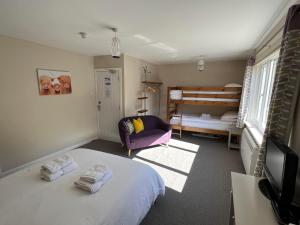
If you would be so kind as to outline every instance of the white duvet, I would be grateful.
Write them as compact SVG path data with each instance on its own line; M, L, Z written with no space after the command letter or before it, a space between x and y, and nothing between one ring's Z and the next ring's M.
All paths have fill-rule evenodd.
M236 121L225 121L220 119L220 117L212 116L211 118L207 119L202 118L200 115L187 114L183 114L182 117L181 126L185 126L208 129L221 130L227 131L231 128L237 127L236 126ZM174 117L170 119L170 124L177 125L181 124L180 123L180 118L178 117Z
M48 182L42 181L39 177L41 162L30 167L8 176L0 179L0 224L3 225L135 225L139 224L147 213L158 196L164 194L165 190L164 184L160 176L153 169L146 165L127 159L109 154L87 149L77 149L67 153L78 163L79 168L73 172L53 182ZM89 194L74 187L73 182L90 167L95 164L102 164L107 166L112 169L113 175L111 180L106 183L96 194Z

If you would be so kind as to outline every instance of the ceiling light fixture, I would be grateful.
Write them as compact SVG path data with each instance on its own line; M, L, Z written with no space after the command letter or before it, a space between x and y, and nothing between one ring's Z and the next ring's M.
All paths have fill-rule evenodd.
M203 71L205 69L205 65L204 56L200 56L198 61L197 64L197 70L199 71Z
M112 38L112 40L111 53L113 58L120 58L121 54L120 47L120 41L117 37L117 33L118 29L116 28L111 28L111 30L115 33L115 37Z
M78 33L82 39L86 39L88 37L87 33L83 32L80 32Z

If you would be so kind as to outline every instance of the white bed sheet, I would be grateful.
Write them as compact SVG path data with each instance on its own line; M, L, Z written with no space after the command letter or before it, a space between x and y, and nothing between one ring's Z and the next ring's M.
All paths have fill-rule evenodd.
M42 181L39 177L40 162L30 167L8 176L0 179L0 224L3 225L136 225L140 223L151 207L158 195L163 195L165 191L165 186L160 176L149 166L127 159L109 154L87 149L77 149L66 153L72 156L79 166L77 170L60 178L59 180L52 182L48 182ZM112 179L107 183L95 194L89 194L74 187L73 182L86 170L97 163L106 165L113 170Z
M238 102L241 100L237 99L233 99L219 98L205 98L189 97L183 97L182 100L186 100L199 101L211 101L226 102Z
M184 100L203 101L213 101L232 102L239 102L239 99L218 98L206 98L188 97L182 97L182 94L210 94L214 95L223 94L237 94L241 92L229 91L187 91L175 90L171 90L170 95L170 99L175 100Z
M200 117L200 115L183 114L182 117L182 124L180 125L186 126L200 128L210 129L226 131L230 129L230 128L234 128L236 126L236 122L233 122L220 120L220 117L213 116L209 119L204 119ZM170 121L171 124L175 125L179 125L180 123L180 118L178 117L173 117Z
M235 91L182 91L182 93L191 94L238 94L241 92Z

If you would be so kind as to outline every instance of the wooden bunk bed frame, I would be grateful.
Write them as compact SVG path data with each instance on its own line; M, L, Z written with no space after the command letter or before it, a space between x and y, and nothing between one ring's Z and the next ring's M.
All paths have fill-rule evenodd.
M172 117L180 117L180 123L175 125L175 124L172 125L172 129L178 130L178 133L172 133L179 135L181 139L182 130L209 134L220 135L228 136L229 131L202 128L186 126L181 125L182 123L182 114L178 114L178 105L206 105L221 106L238 108L240 104L241 93L242 91L242 87L198 87L182 86L177 87L168 87L167 100L167 119L169 122ZM198 92L197 91L207 92L209 93L200 93L202 94L194 93L182 93L182 98L186 97L199 98L232 99L236 99L239 101L217 101L219 100L213 101L185 100L181 99L182 100L174 100L170 98L170 90L192 91ZM214 94L208 92L237 92L233 94L231 93Z

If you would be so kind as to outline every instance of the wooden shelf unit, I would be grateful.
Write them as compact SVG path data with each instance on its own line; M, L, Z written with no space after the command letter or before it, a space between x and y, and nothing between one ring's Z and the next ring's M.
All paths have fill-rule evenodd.
M138 114L141 114L146 115L147 111L148 113L147 105L147 101L148 97L146 95L148 86L149 87L150 87L157 90L159 95L159 114L160 112L160 87L163 83L162 82L146 81L142 81L143 89L143 96L136 98L141 101L142 101L143 107L143 109L137 111Z

